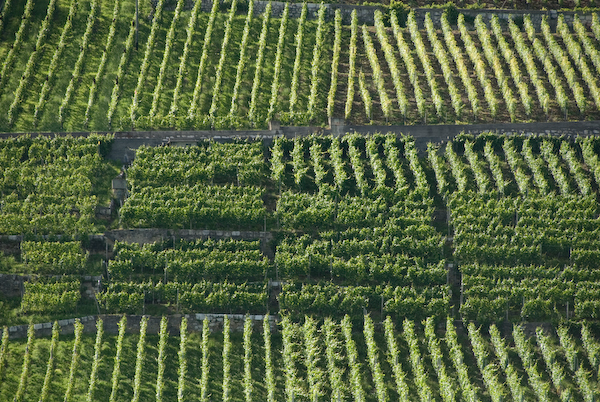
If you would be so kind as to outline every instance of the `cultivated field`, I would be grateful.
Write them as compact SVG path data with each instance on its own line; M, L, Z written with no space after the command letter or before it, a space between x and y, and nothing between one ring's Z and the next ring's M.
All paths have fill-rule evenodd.
M168 335L167 319L163 318L160 335L146 335L146 322L142 319L139 335L125 335L125 318L121 321L119 335L104 335L100 320L96 336L82 335L82 326L76 324L75 336L60 336L57 324L52 339L3 340L0 352L0 401L104 400L113 401L134 400L180 401L192 399L203 401L317 401L321 400L382 402L396 400L446 401L518 401L529 400L562 401L594 401L598 394L598 342L585 324L579 331L559 326L558 337L546 335L541 329L529 339L518 325L505 339L496 326L481 330L472 324L457 329L451 319L445 322L445 331L437 331L434 319L428 319L421 324L406 320L395 325L389 318L380 326L368 316L353 324L347 317L340 321L327 318L323 321L307 318L301 323L294 323L284 317L279 331L272 334L268 325L253 330L251 320L247 320L243 333L231 333L227 317L222 333L210 333L206 322L202 333L188 333L185 317L179 335Z
M139 147L134 163L125 171L130 194L112 220L99 218L94 211L100 200L108 196L108 180L95 177L100 172L116 173L102 156L110 147L111 137L36 139L25 137L3 142L2 235L24 235L15 256L2 259L3 272L35 274L39 277L23 286L23 297L7 300L6 322L22 322L31 314L41 320L64 316L74 310L113 313L192 313L200 311L261 314L277 311L296 320L308 315L361 318L366 310L376 318L391 317L419 321L425 316L443 318L449 315L483 323L552 321L556 323L597 319L600 303L598 191L599 178L598 139L591 137L572 140L548 137L501 136L488 134L477 137L463 135L448 143L442 151L432 144L420 156L411 137L388 135L330 137L278 138L269 149L259 141L220 143L209 141L190 147ZM90 255L87 235L108 227L114 229L160 228L173 230L268 231L273 241L214 239L181 240L172 234L153 244L115 242L109 262L104 252ZM92 298L82 297L83 275L104 275L102 289ZM33 177L18 172L36 172Z
M473 21L451 15L437 25L428 18L420 29L413 14L406 17L376 11L376 26L342 25L340 15L327 22L323 8L316 19L290 17L286 10L279 19L267 12L255 16L252 4L231 2L229 11L213 7L210 13L201 12L199 6L184 11L184 0L174 4L159 2L154 10L147 1L142 3L138 49L135 45L134 2L126 0L107 7L96 0L79 2L64 0L18 2L9 0L3 8L0 29L0 109L0 129L4 131L101 131L166 128L219 128L264 127L271 118L290 125L325 124L328 116L344 117L351 123L394 123L398 124L598 119L600 107L600 47L600 23L596 16L590 26L576 18L571 29L559 15L556 33L546 19L537 30L529 19L508 23L495 20L488 25L478 18Z

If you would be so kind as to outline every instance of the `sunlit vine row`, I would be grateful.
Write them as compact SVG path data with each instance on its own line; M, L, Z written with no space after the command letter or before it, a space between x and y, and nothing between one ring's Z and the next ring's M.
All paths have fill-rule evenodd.
M495 119L497 117L498 109L498 101L494 93L492 85L486 74L485 65L480 53L464 23L464 15L460 14L458 18L458 26L460 31L461 37L469 57L474 66L477 77L484 92L485 99L488 104L491 116Z
M58 111L58 120L60 124L63 124L66 112L76 87L79 82L83 68L86 53L96 20L96 14L98 13L100 6L97 0L93 0L90 6L91 7L86 24L86 29L82 38L79 54L73 69L70 80Z
M372 78L376 85L380 100L381 108L386 119L391 119L392 107L391 101L387 93L385 87L385 80L383 76L375 48L368 32L366 25L362 26L363 41L372 72Z
M402 30L401 30L395 10L391 11L390 20L399 51L407 71L409 80L413 87L416 104L420 116L422 117L426 115L425 102L421 89L418 76L418 71L414 62L410 48L404 38Z
M225 29L221 46L219 60L214 74L215 80L212 91L212 99L208 114L212 118L214 118L218 108L218 102L221 90L221 86L223 77L223 71L228 50L229 43L233 26L233 22L236 11L237 4L237 0L232 0L229 13L225 26Z
M50 24L52 20L56 6L56 0L50 0L47 9L45 18L42 23L38 32L37 38L34 49L30 54L26 65L25 70L21 76L18 86L14 93L14 97L8 111L8 124L12 126L17 116L18 109L21 105L23 93L27 88L32 74L36 68L38 59L50 28Z
M162 92L163 81L165 77L165 73L167 70L167 66L169 59L175 36L175 29L180 16L180 13L183 6L183 0L178 0L176 6L170 27L167 33L164 51L163 52L163 57L160 66L156 84L154 88L153 96L149 116L150 120L153 119L158 111L160 96Z
M278 106L278 100L280 85L280 79L282 67L282 62L284 43L285 36L287 28L289 12L289 4L286 3L280 23L278 40L277 44L273 76L272 78L271 93L267 115L267 120L270 121L276 114Z
M105 70L106 63L108 58L108 54L112 48L114 40L119 10L119 2L115 0L112 17L112 21L105 43L101 59L95 76L90 87L84 121L84 127L88 127L90 119L91 110L96 98L96 92Z

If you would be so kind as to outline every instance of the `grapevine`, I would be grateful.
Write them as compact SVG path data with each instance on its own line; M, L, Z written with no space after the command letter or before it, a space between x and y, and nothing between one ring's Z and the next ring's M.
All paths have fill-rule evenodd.
M360 370L360 366L358 362L358 355L355 342L352 338L352 327L350 319L348 315L345 315L341 323L342 332L344 336L350 372L350 376L351 391L355 402L364 402L366 399L364 390L361 381L362 376Z
M275 402L275 384L274 371L272 359L271 340L270 315L266 314L263 320L263 336L265 351L265 383L267 390L267 402Z
M300 17L298 20L298 24L297 31L295 35L295 41L296 51L292 76L290 96L290 104L289 111L293 113L298 100L298 96L299 78L301 62L304 30L307 12L307 4L303 3Z
M309 398L311 402L318 402L323 392L322 378L324 374L319 367L319 362L322 351L320 345L319 347L320 340L318 335L315 321L310 317L306 317L303 328L305 357L307 372L309 392ZM289 401L293 402L293 398Z
M100 62L96 74L89 91L87 107L85 114L84 127L87 128L89 124L91 109L96 97L96 91L104 73L106 63L108 54L112 48L114 39L116 26L119 10L119 1L116 1L114 6L111 25L108 33Z
M274 72L272 80L271 93L267 118L268 121L272 120L277 111L277 107L280 83L280 79L282 62L284 43L285 35L287 27L289 12L289 3L286 3L280 23L276 54L275 59Z
M287 317L284 317L281 323L282 327L282 335L283 349L282 354L285 376L285 393L287 402L294 402L297 390L296 389L297 373L294 360L296 360L293 348L293 340L295 325L291 323ZM310 363L307 363L307 368L308 374L310 377Z
M410 48L405 40L396 15L395 10L392 10L390 19L394 34L400 54L407 70L409 80L413 88L418 111L420 116L423 117L426 115L425 104L418 77L418 73Z
M102 339L104 331L103 322L101 319L98 319L96 323L96 339L94 349L94 355L87 394L86 397L86 402L90 402L94 401L94 394L98 379L98 369L100 361L100 356L102 345Z
M22 75L17 88L15 91L13 100L8 111L8 123L11 127L17 116L18 108L21 106L23 91L25 91L32 75L36 67L39 56L46 39L54 13L56 6L56 0L51 0L48 5L46 16L41 25L38 34L34 49L30 55L26 65L25 70ZM0 25L0 32L2 28Z
M332 62L331 67L331 78L330 87L328 95L327 112L328 117L332 117L335 103L335 96L337 92L338 74L338 69L341 50L342 22L342 18L339 9L336 8L334 20L334 28L335 34L334 38Z
M521 101L527 115L531 115L532 103L531 98L529 95L526 83L522 79L522 75L517 60L516 56L508 44L505 38L498 19L495 15L491 22L491 26L497 42L498 46L505 61L508 65L513 81L516 85L520 95Z
M196 119L196 109L197 109L205 72L209 49L211 42L212 32L214 28L216 17L220 2L215 0L216 1L212 1L212 6L203 41L202 50L200 61L198 68L196 80L191 103L188 112L188 119Z
M236 115L239 107L238 102L240 85L242 85L242 77L246 64L248 60L248 56L246 55L248 42L250 33L250 24L251 26L254 10L254 0L250 0L248 7L248 11L244 27L244 29L240 46L240 52L238 64L237 66L236 77L232 94L231 104L229 114L232 117Z
M313 55L311 71L311 79L310 92L308 100L307 112L312 120L315 116L315 109L317 106L317 95L319 94L320 84L319 72L321 65L321 55L323 51L324 36L327 32L327 28L325 22L325 17L326 7L322 2L318 12L316 37L313 51Z
M378 402L384 402L388 400L385 382L385 378L379 362L378 349L374 337L374 327L372 319L367 315L365 315L364 320L364 330L363 330L367 347L369 363L374 381Z
M233 23L233 19L235 15L237 3L237 0L232 0L231 6L225 28L219 60L215 73L215 82L212 90L213 94L210 108L209 109L209 115L213 120L218 108L218 101L221 89L221 85L223 77L223 70L227 53Z
M372 120L372 99L368 89L363 71L361 70L359 73L359 89L365 110L365 112L367 119Z
M161 320L160 327L159 337L158 354L157 364L158 368L157 372L156 389L156 402L163 402L164 377L165 367L166 351L168 332L167 324L168 324L167 318L164 315Z
M420 61L425 73L430 89L433 103L436 109L436 113L440 118L444 113L444 102L439 90L438 84L435 78L435 73L428 56L417 25L413 10L408 17L407 24L413 43L414 44Z
M441 67L443 76L447 86L455 113L457 118L461 117L463 106L460 93L454 82L452 69L451 68L446 51L438 37L429 13L427 13L425 17L425 26L427 31L427 35L430 42L432 44L434 53Z
M521 379L513 365L509 361L507 349L503 339L501 337L499 331L495 325L491 325L489 331L494 350L496 355L500 361L500 365L504 370L511 393L514 400L523 400L524 396L524 390L521 384Z
M460 14L458 18L458 25L467 53L473 64L476 72L477 77L483 89L485 98L488 104L491 115L495 120L498 112L498 102L494 93L491 83L486 74L485 65L481 55L465 25L464 20L464 15ZM509 107L509 112L512 110L509 102L507 102L507 107ZM512 113L511 115L511 121L513 118Z
M481 14L475 20L475 25L479 39L482 45L484 53L489 65L491 66L507 106L508 111L510 115L511 121L515 121L516 105L516 101L514 98L511 87L508 82L507 78L505 77L503 67L497 53L496 47L492 44L487 25L482 20ZM467 47L470 49L472 45L468 44ZM466 43L471 43L469 38Z
M112 388L110 397L108 402L115 402L117 398L118 387L120 378L120 374L121 356L123 344L127 323L127 319L125 315L124 315L118 324L119 330L116 347L116 352L114 360L113 370L112 375Z
M397 392L401 400L409 400L409 388L406 382L406 374L403 369L399 357L399 350L395 335L395 330L394 325L389 315L384 322L384 327L388 353L388 361L391 366L396 386Z
M33 343L35 336L34 326L31 322L28 327L27 336L27 343L25 349L22 368L18 386L13 401L16 402L20 402L23 400L29 376L32 348L33 350Z
M365 25L362 26L363 41L372 71L372 78L376 85L380 99L381 107L386 120L391 118L391 102L385 88L385 84L383 76L376 53L375 48ZM371 112L370 109L367 113L367 117L371 119ZM366 106L366 104L371 102L367 100L368 98L363 97ZM361 85L361 93L363 93L363 89L364 85ZM364 82L364 78L360 80Z
M144 315L141 319L140 324L139 337L137 345L137 351L133 385L133 395L132 402L138 402L140 399L140 389L141 385L143 368L144 368L145 350L146 333L148 321L148 317Z
M55 367L55 363L54 362L55 358L54 354L56 350L58 342L60 328L56 320L53 325L52 332L52 336L50 348L49 353L49 358L46 367L46 371L45 375L44 380L40 394L39 402L45 402L48 398L50 385L54 371ZM0 357L0 367L2 362ZM0 379L2 376L0 371L0 373Z
M210 365L209 367L209 339L210 331L208 318L205 317L203 321L201 346L202 348L201 371L200 386L200 401L205 402L209 401L208 386Z
M184 76L186 75L186 65L192 43L199 11L201 7L202 2L195 2L186 30L187 34L186 41L184 45L183 53L180 59L179 70L178 68L177 78L170 107L169 114L172 117L176 116L178 109L179 94L182 88ZM250 1L250 10L252 10L254 2Z
M432 317L430 315L425 322L425 337L426 337L432 363L438 377L440 388L440 392L443 401L450 402L455 400L455 396L454 385L446 373L446 368L443 359L443 355L440 348L439 341L436 336L435 331L435 325Z
M568 100L560 78L558 76L556 69L549 56L546 47L535 35L535 29L532 24L529 16L524 16L524 25L526 33L533 47L534 52L538 60L542 63L548 79L555 91L556 100L561 109L566 115L568 107ZM510 24L512 33L514 30L513 38L516 38L517 49L521 48L517 45L520 41L521 34L513 23ZM525 54L526 45L521 52L521 58L524 58ZM538 89L538 98L540 98L541 89ZM542 103L543 108L546 103ZM545 95L543 99L545 100Z
M76 382L76 378L75 377L78 365L79 365L81 350L81 339L83 331L83 325L78 318L74 323L75 331L75 340L73 345L71 361L69 372L68 383L64 399L65 402L70 402L72 399L73 389Z
M243 381L245 400L247 402L252 402L252 394L253 390L252 373L252 321L249 315L246 315L244 322L243 338L244 356L244 374Z
M347 93L345 107L345 118L348 119L351 113L353 107L355 86L354 82L356 74L355 70L357 49L358 18L357 15L356 10L353 10L351 16L351 34L349 48L349 64L347 88Z
M9 337L9 330L7 326L4 326L2 332L2 338L0 346L0 379L2 379L5 368L6 360L8 355Z
M143 88L146 82L146 75L149 68L151 56L154 48L156 33L159 28L159 23L162 19L162 15L164 0L159 0L155 10L155 14L154 14L150 33L146 43L145 51L137 82L129 112L132 125L134 125L137 118L137 111L139 107L139 101L142 94Z
M181 321L180 328L180 346L178 354L179 361L177 398L178 402L183 402L185 394L185 382L187 371L187 362L186 351L188 339L187 334L187 318L183 317Z
M30 20L34 4L33 0L27 0L25 7L17 33L15 34L15 38L10 49L6 55L2 64L2 68L0 71L0 93L4 89L8 76L12 69L15 57L21 46L23 38Z
M266 39L267 37L271 12L271 3L268 3L263 15L263 19L261 32L259 40L259 46L255 66L255 72L252 86L250 103L248 113L249 120L254 123L257 118L257 105L259 93L265 48L266 48Z
M165 47L162 60L160 67L156 85L155 85L151 107L149 113L149 117L151 121L155 116L158 110L160 97L165 73L169 59L171 49L175 35L175 30L183 4L183 0L178 0L170 27L167 33Z
M87 49L88 49L89 42L96 19L96 14L100 6L98 2L100 0L93 0L86 24L86 29L84 33L80 47L80 52L72 73L71 78L58 111L58 120L61 125L63 124L66 112L74 92L80 78Z
M332 391L331 394L332 401L343 400L345 395L345 386L343 382L343 370L338 367L337 363L341 357L338 351L341 345L337 337L335 324L329 317L325 319L322 329L325 335L326 348L327 368Z
M120 59L120 60L112 91L107 114L107 119L109 127L111 126L113 116L115 112L117 104L119 98L120 84L123 80L124 74L130 58L135 36L135 24L132 23L130 27L129 33L125 42L125 47Z
M549 110L549 104L550 98L545 88L544 83L538 74L534 59L531 55L531 48L526 44L521 32L512 19L509 19L509 30L516 50L524 64L528 75L535 88L538 100L546 116L548 116ZM497 36L501 33L498 29L498 25L497 20L493 19L492 24L494 32ZM510 60L514 60L514 57Z

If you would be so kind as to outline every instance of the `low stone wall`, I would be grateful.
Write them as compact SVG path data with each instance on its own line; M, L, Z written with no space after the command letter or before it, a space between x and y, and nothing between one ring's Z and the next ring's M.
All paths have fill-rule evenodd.
M187 332L202 332L204 318L208 319L210 332L219 332L223 331L223 322L225 314L207 314L200 313L184 315L188 321ZM92 334L96 332L96 322L99 317L103 320L104 333L112 335L117 335L119 331L118 324L123 315L100 315L98 316L88 316L79 318L84 327L84 334ZM537 328L541 328L548 335L555 335L555 328L550 322L529 322L517 324L522 326L524 334L527 338L536 336ZM136 315L127 315L126 334L139 334L140 324L142 316ZM245 315L239 314L228 314L230 322L230 331L235 332L243 332ZM172 336L178 336L183 315L168 316L168 333ZM9 326L9 339L22 339L27 337L28 325ZM35 337L51 337L53 322L46 323L34 324ZM153 316L148 316L147 334L155 335L159 334L161 317ZM75 318L58 321L61 335L73 335ZM505 322L497 324L502 336L509 338L512 334L513 324L509 322ZM264 315L249 315L255 331L262 331L264 320ZM457 333L462 336L467 334L467 327L468 323L461 320L455 320L454 323ZM272 331L276 332L278 328L279 316L271 315L268 320ZM441 335L445 330L444 323L440 322L438 329ZM382 326L376 322L376 329L382 330ZM4 330L0 328L0 338Z
M179 331L182 317L186 317L188 321L187 328L189 332L202 332L204 318L208 319L210 332L222 332L225 314L211 314L197 313L199 314L176 315L168 317L168 331L170 335L179 335ZM73 335L75 322L78 318L84 327L83 332L88 334L96 332L96 322L98 318L102 319L105 334L117 335L119 331L118 324L123 315L100 315L68 319L58 321L61 335ZM235 332L243 332L244 324L246 315L240 314L227 314L230 321L230 331ZM139 333L142 316L136 315L128 315L126 333L131 334ZM35 337L51 337L53 322L34 324ZM9 339L27 338L28 325L9 326ZM148 316L147 334L159 335L161 317ZM262 330L264 315L249 315L255 330ZM278 316L269 316L270 327L273 331L277 331ZM4 330L0 328L0 335Z
M592 19L592 13L585 14L572 11L540 10L483 9L458 9L458 12L474 19L478 14L488 23L494 15L503 21L511 18L515 20L522 19L525 15L529 15L534 26L539 27L544 16L548 18L549 23L554 26L559 14L564 15L566 24L571 25L575 14L579 15L583 23L590 24ZM326 14L326 20L333 21L336 9L340 11L343 23L349 25L351 21L351 14L353 10L357 10L357 17L359 24L374 25L374 10L385 11L385 7L375 6L365 6L346 4L325 4ZM444 8L417 8L413 10L417 21L422 28L425 15L429 12L434 23L438 24ZM290 2L289 7L289 18L300 18L303 2ZM286 3L279 1L272 1L272 16L281 18ZM307 3L307 19L316 19L321 3ZM254 15L262 15L269 1L260 0L255 2L254 9ZM213 0L202 0L201 10L207 13L211 11ZM192 9L195 4L195 0L187 0L186 9ZM175 2L164 7L169 10L175 9ZM155 7L159 0L151 0Z
M522 20L525 16L529 16L534 27L538 30L540 30L542 19L546 17L551 28L555 29L557 20L559 15L563 15L566 23L571 27L575 15L578 15L582 23L590 25L592 21L592 13L585 14L569 11L563 11L559 12L555 10L540 11L536 10L514 10L480 9L459 9L458 12L464 14L467 19L474 19L480 14L485 23L490 23L493 17L497 17L502 22L506 22L510 19L515 21ZM426 8L415 9L415 17L420 28L424 29L424 20L427 13L429 13L433 23L441 27L440 22L444 9Z
M134 160L136 149L142 145L153 146L159 146L164 144L179 145L194 145L199 141L210 139L220 142L225 142L240 138L255 139L261 139L266 146L270 145L275 137L282 136L289 138L314 134L325 135L338 135L355 132L360 134L377 133L390 133L410 135L414 137L417 149L424 154L428 142L443 143L453 138L462 132L476 134L484 132L493 132L501 134L562 135L577 136L600 135L600 121L579 121L520 123L499 123L412 125L376 126L372 125L358 126L345 123L343 119L336 119L336 125L330 128L316 127L301 127L283 126L274 130L232 130L212 131L208 130L188 131L143 131L117 132L113 133L115 138L108 158L127 164ZM35 133L30 136L47 136L52 137L60 135L86 136L90 133L76 132L78 133ZM27 133L0 133L0 139L16 137ZM106 134L109 132L98 132L98 134Z
M269 232L246 231L210 230L190 230L182 229L178 230L166 229L123 229L105 232L105 237L111 242L117 241L142 244L158 242L170 238L186 240L207 239L224 239L247 240L259 240L270 241L273 235Z
M23 276L10 274L0 274L0 295L7 298L14 297L21 297L23 288L23 283L25 280Z

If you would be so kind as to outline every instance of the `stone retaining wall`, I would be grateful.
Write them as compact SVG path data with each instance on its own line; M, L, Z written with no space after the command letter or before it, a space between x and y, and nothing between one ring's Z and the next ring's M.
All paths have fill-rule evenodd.
M224 314L207 314L199 313L184 315L188 321L188 332L202 332L203 321L206 317L209 322L210 332L222 332L223 326ZM123 315L98 315L78 318L84 326L84 334L92 334L96 332L96 320L100 317L103 321L105 334L118 335L118 323ZM554 326L548 322L520 323L526 337L535 337L538 326L548 335L555 335ZM230 321L230 331L235 332L243 332L245 315L239 314L228 314ZM28 325L9 326L9 339L22 339L27 337ZM35 337L51 337L53 322L46 323L34 324ZM140 323L142 316L136 315L128 315L126 333L131 334L139 333ZM168 333L172 336L178 336L182 315L168 316ZM155 335L159 334L161 317L153 316L148 316L147 334ZM75 319L58 320L61 335L73 335ZM264 315L249 315L255 331L262 331L264 320ZM498 323L501 334L506 337L511 337L513 324L509 322ZM455 320L454 324L459 335L466 335L466 323L461 320ZM278 329L279 315L270 315L269 320L271 330L275 333ZM438 327L442 335L444 331L444 324L440 323ZM375 328L382 331L382 325L376 323ZM0 327L0 339L3 331ZM358 327L354 331L361 331Z
M316 127L291 127L285 126L272 130L226 130L214 131L208 130L186 131L135 131L110 133L114 134L115 138L108 158L127 164L135 158L135 150L142 145L153 146L158 146L169 143L173 145L191 145L203 140L210 139L220 142L226 142L235 139L261 139L266 146L270 145L276 136L284 136L290 138L312 134L327 135L338 135L355 132L360 134L377 133L390 133L410 135L414 137L417 149L423 154L426 150L427 142L444 143L462 132L476 134L484 132L492 132L506 134L553 135L581 136L600 135L600 121L577 121L522 123L487 123L465 124L412 125L376 126L372 125L360 126L346 124L343 119L336 119L336 124L330 128ZM88 136L88 132L77 132L75 133L34 133L30 136L46 136L51 137L69 135L76 136ZM27 133L0 133L0 139L16 137ZM110 134L107 132L99 132L96 134Z
M104 236L111 249L115 241L144 244L159 242L169 238L185 240L190 241L200 239L204 240L209 239L229 239L251 241L260 240L262 253L269 258L274 258L273 252L269 247L269 243L273 238L272 232L244 231L218 230L190 230L182 229L178 230L164 229L124 229L105 232Z
M98 318L102 318L105 334L118 335L118 323L123 315L100 315L98 316L89 316L78 318L84 326L83 332L87 334L96 333L96 322ZM185 314L188 321L188 332L202 332L203 320L207 317L211 332L219 332L223 330L223 322L225 314L198 314ZM230 331L235 332L243 332L245 315L241 314L228 314L230 321ZM127 326L126 333L133 334L139 333L140 324L142 316L130 314L127 318ZM51 337L53 322L34 324L35 337ZM28 325L21 325L8 327L10 339L27 338ZM168 316L168 331L170 335L179 335L179 329L183 315ZM74 331L74 324L77 318L58 320L61 335L72 335ZM159 334L161 317L148 316L147 334ZM249 315L253 323L255 330L262 330L264 315ZM276 332L279 318L275 316L269 316L269 322L272 330ZM0 328L0 337L4 329Z
M171 238L186 240L207 239L224 239L247 240L257 240L270 241L273 235L269 232L247 231L215 230L192 230L182 229L178 230L166 229L124 229L122 230L115 230L106 232L104 236L111 242L118 241L143 244L156 242Z
M568 25L572 24L574 15L578 14L583 22L587 24L591 23L592 17L591 13L584 14L572 11L540 10L483 9L458 9L458 12L463 14L467 17L474 18L480 14L487 23L495 15L501 20L516 19L522 19L525 15L529 15L534 25L539 28L543 17L547 16L550 24L554 27L558 15L563 14ZM344 24L350 25L352 11L356 10L359 24L374 25L374 10L386 11L385 7L375 6L365 6L345 4L325 4L327 20L332 21L336 10L340 10ZM419 24L422 28L425 14L430 13L433 22L438 24L444 8L414 8L415 16ZM300 18L302 2L290 2L289 7L289 18ZM272 1L272 16L281 18L286 3L278 1ZM307 3L307 19L316 19L320 3ZM254 15L261 15L267 7L268 1L255 1ZM201 11L209 13L212 7L213 0L202 0ZM187 0L186 9L192 9L195 4L195 0ZM175 1L165 6L168 11L175 8ZM151 0L155 7L159 0ZM228 7L229 3L226 3L223 7Z
M24 278L23 276L10 274L0 274L0 294L7 298L14 297L21 297L22 293Z
M590 25L592 21L592 13L585 14L568 11L557 12L556 10L541 11L533 10L506 10L484 9L475 10L473 9L459 9L458 12L464 14L467 20L476 18L480 14L485 23L489 23L495 15L499 20L507 22L510 19L517 21L522 19L529 14L532 23L537 30L540 30L542 19L546 17L551 28L555 30L558 15L563 15L566 23L571 27L575 15L578 15L583 24ZM424 20L427 13L429 13L433 23L439 26L441 17L445 9L420 8L415 10L415 17L420 28L424 29Z

